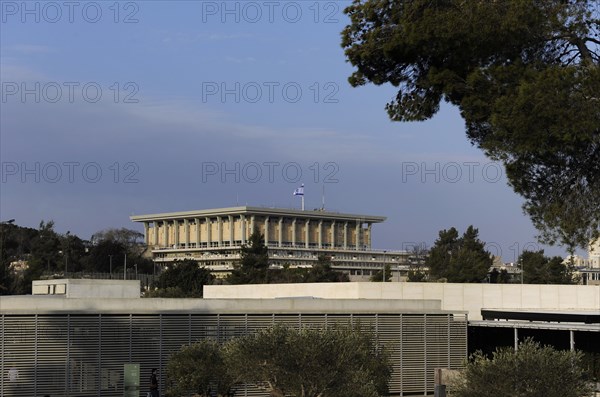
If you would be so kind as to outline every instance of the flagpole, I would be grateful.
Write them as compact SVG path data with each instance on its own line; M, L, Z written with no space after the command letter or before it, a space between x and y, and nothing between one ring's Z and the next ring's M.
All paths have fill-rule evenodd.
M302 211L306 210L305 209L304 202L304 195L301 196L301 201Z

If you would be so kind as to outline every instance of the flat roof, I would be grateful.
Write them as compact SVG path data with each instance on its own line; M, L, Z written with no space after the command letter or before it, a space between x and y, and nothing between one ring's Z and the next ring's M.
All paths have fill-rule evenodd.
M374 223L379 223L385 221L387 217L381 216L358 214L352 214L315 210L305 210L274 208L264 207L240 206L234 207L188 211L162 213L130 216L130 219L135 222L159 221L168 220L210 217L234 215L256 215L289 217L293 217L309 219L321 219L351 221L358 221Z
M600 332L600 326L596 324L568 323L557 323L509 320L504 321L496 320L479 320L468 322L469 327L507 328L530 329L538 329L560 331L573 331L596 332Z
M600 331L600 310L596 310L584 311L580 310L576 311L550 310L528 309L488 309L482 308L481 313L483 320L512 320L535 321L547 322L596 324Z
M80 298L62 298L58 296L1 296L0 301L0 314L26 315L31 314L47 315L58 314L231 314L388 314L463 314L467 312L442 310L440 300L402 299L384 299L380 300L350 299L281 298L277 299L206 299L152 298L124 298L102 299Z

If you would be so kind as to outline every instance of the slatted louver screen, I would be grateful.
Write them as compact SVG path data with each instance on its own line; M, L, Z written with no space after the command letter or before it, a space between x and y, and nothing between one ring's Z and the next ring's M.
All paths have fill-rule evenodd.
M74 315L70 315L69 350L69 360L68 369L69 383L68 388L71 396L76 396L80 397L89 396L97 396L99 388L99 368L100 346L100 316Z
M250 334L272 327L274 325L273 320L273 315L247 315L247 333Z
M7 316L4 320L4 352L2 359L4 369L2 396L25 395L34 396L35 376L35 317L31 315L29 316Z
M219 332L218 328L219 320L217 314L213 314L209 315L191 315L191 335L190 339L192 343L198 340L202 340L210 338L214 340L218 340Z
M66 395L66 386L67 344L68 330L66 316L38 316L37 325L37 350L36 379L35 384L38 394L42 393L52 395Z
M358 327L363 331L376 333L377 331L378 324L377 320L376 315L367 315L362 314L358 315L347 316L347 324L340 323L343 325Z
M302 327L319 328L326 328L326 324L325 317L324 315L313 315L309 314L307 315L300 315L299 321L300 321Z
M455 314L450 316L450 333L449 337L450 349L450 361L449 365L450 369L462 369L464 366L464 360L467 356L467 316L464 314Z
M281 325L290 327L297 328L300 326L300 316L299 314L293 315L283 315L275 314L275 324L277 325Z
M402 384L404 393L419 393L424 391L425 383L425 365L424 361L425 343L424 315L411 315L402 315Z
M166 358L160 357L161 335L160 325L161 319L159 315L151 315L147 316L141 315L133 315L131 318L132 323L131 336L131 359L130 363L136 364L140 364L140 378L141 390L144 392L148 391L151 368L159 368L159 373L158 375L161 395L164 395L164 378L165 374L162 367L166 364Z
M163 361L167 361L172 354L180 350L181 347L189 344L190 316L188 315L162 315L162 353Z
M350 326L354 324L354 321L351 315L347 314L328 314L327 317L327 325L328 327L339 326Z
M246 321L246 317L243 315L219 315L219 328L220 336L219 338L220 342L224 342L232 338L239 337L245 335L247 326Z
M401 315L378 315L377 328L378 332L377 335L379 342L384 345L391 357L392 365L392 376L389 383L389 390L391 394L401 392L401 372L402 368L401 363Z
M102 397L119 397L123 395L123 367L124 363L129 363L130 333L130 319L128 315L103 315L101 318L101 328L100 387Z
M435 368L449 368L449 354L448 350L449 342L449 315L426 315L426 352L427 390L433 392L434 390L434 384Z

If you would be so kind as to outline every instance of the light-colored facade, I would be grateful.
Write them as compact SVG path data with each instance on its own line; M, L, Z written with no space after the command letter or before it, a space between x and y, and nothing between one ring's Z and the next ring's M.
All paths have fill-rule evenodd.
M589 267L593 269L600 269L600 237L593 242L590 243L588 251L588 255Z
M389 263L396 278L402 277L408 270L409 252L372 250L372 225L385 221L386 217L321 211L310 211L242 206L229 208L132 216L131 221L143 223L146 242L156 263L168 264L176 260L193 259L217 273L225 273L231 270L234 262L240 259L240 247L246 244L254 229L263 234L268 248L271 266L282 266L288 264L292 267L312 266L322 254L330 257L334 268L345 271L353 278L367 277Z
M165 391L165 368L170 355L184 345L203 339L212 339L221 342L277 324L284 324L291 327L325 327L337 324L357 324L374 330L379 341L390 349L393 371L390 383L390 396L421 396L434 394L434 368L460 369L467 355L467 316L463 311L441 311L439 300L357 299L321 299L299 298L269 299L153 299L113 297L107 285L91 288L88 297L71 279L36 283L37 296L0 296L0 396L29 397L43 395L74 397L120 397L124 395L124 364L139 364L141 369L141 389L134 395L146 395L150 368L158 367L161 396ZM135 281L124 281L113 287L125 295L139 293L140 283ZM235 397L267 397L265 391L242 385Z
M268 299L301 296L308 296L324 299L350 299L367 300L390 299L426 299L440 300L442 310L451 310L467 311L470 320L482 320L481 309L520 309L553 310L600 313L600 290L599 286L567 285L461 283L427 283L408 282L404 283L325 283L291 284L237 285L204 286L204 297L211 298Z

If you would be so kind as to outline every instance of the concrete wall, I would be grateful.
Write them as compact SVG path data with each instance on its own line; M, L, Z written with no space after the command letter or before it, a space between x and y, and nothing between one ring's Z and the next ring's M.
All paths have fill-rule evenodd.
M600 286L564 285L474 284L434 283L317 283L313 284L278 284L258 285L204 286L204 297L209 298L273 298L303 296L312 296L322 298L351 299L441 299L442 309L452 311L459 310L468 312L469 320L482 320L480 309L518 309L600 311Z
M32 290L34 295L41 295L52 294L69 298L140 298L141 285L139 280L109 280L87 279L56 279L54 280L37 280L32 282ZM43 286L56 286L58 287L47 289Z
M316 299L305 298L289 299L284 298L278 299L174 299L162 298L134 299L105 299L71 298L38 295L36 296L6 296L0 297L0 314L30 314L69 313L126 313L143 314L166 313L267 313L315 313L319 314L332 313L434 313L441 313L439 300L394 300Z

